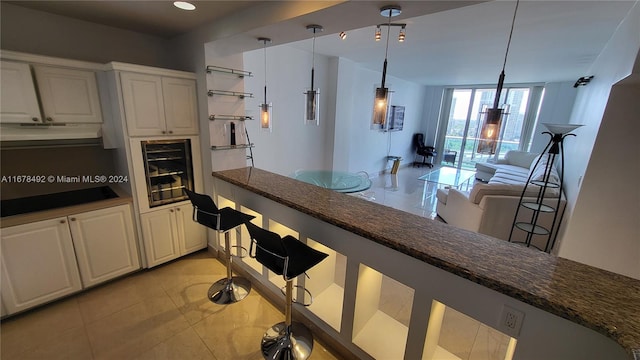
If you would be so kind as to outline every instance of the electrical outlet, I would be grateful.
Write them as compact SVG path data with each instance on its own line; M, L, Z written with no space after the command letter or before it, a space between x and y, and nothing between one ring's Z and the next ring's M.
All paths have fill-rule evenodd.
M524 313L509 306L504 304L498 325L498 330L499 330L508 335L514 337L518 336L524 320Z

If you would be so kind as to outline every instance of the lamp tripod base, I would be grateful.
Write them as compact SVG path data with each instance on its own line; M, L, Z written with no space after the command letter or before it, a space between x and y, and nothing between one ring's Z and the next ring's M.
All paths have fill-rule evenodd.
M280 322L268 329L264 335L261 344L261 350L264 358L271 360L300 360L307 359L311 354L313 346L313 337L309 329L301 323L293 322L288 328L284 322Z
M251 289L251 283L246 279L242 277L234 277L230 278L223 278L212 284L208 291L208 297L210 301L220 305L232 304L245 298L249 293Z

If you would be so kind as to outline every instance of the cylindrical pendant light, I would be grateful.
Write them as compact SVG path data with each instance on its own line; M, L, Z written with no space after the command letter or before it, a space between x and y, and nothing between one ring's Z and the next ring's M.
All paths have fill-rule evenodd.
M315 46L316 32L324 31L322 26L313 24L306 27L308 31L313 31L312 53L311 84L309 90L305 92L305 111L304 120L305 124L312 124L319 125L319 100L320 88L316 89L314 84L315 66Z
M514 27L516 15L519 3L519 0L517 0L515 8L510 31L504 59L502 70L499 76L493 107L483 106L481 113L483 120L480 136L477 148L477 152L483 154L495 154L498 142L500 138L500 132L504 115L509 115L509 105L504 104L500 108L500 98L504 82L505 74L504 72Z
M372 129L384 129L386 121L390 97L389 89L385 87L389 39L389 35L391 24L391 17L400 15L401 11L401 7L394 5L390 5L381 8L380 11L381 15L388 18L386 46L385 51L385 56L382 73L381 86L376 88L374 102L372 120ZM376 30L376 41L379 37L379 32Z
M260 127L262 130L272 132L272 104L267 101L267 62L266 45L271 42L271 39L263 37L259 37L258 41L263 43L264 55L264 70L265 68L264 77L264 102L260 106Z

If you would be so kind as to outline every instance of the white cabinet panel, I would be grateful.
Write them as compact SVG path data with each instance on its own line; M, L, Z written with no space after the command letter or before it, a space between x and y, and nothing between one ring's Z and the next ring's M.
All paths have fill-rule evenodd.
M143 214L141 214L141 220L145 249L148 265L150 267L163 263L176 258L180 255L176 225L176 222L173 209L165 209Z
M9 313L20 311L58 298L78 291L82 288L79 274L76 263L73 245L66 218L58 218L49 220L2 229L1 257L2 279L2 296L3 302Z
M1 80L0 97L0 122L7 123L39 123L42 121L34 83L29 65L25 63L21 63L6 61L0 61L0 76Z
M207 245L207 239L206 228L193 220L193 209L192 205L189 204L183 205L176 208L176 215L179 232L178 233L181 237L179 242L181 247L181 254L183 255L205 248Z
M196 85L194 80L162 77L162 82L164 103L166 119L166 125L167 133L176 135L191 134L198 134L198 129L197 110Z
M45 123L102 123L102 118L98 90L95 73L91 71L44 66L33 66L41 99Z
M148 267L152 267L166 262L184 255L207 247L206 229L198 223L193 221L191 213L192 209L191 203L164 209L140 214Z
M162 82L159 76L123 72L120 75L124 108L128 132L128 136L137 136L160 135L165 133L165 116L162 91Z
M131 214L130 205L123 205L74 215L69 217L69 224L76 253L83 284L85 288L136 270L140 268L138 255Z

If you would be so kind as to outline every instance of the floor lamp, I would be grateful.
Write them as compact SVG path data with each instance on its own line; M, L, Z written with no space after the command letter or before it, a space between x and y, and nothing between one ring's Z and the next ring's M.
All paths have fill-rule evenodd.
M550 252L554 245L557 237L557 231L554 232L557 221L559 226L558 211L561 205L564 173L564 158L563 141L567 136L577 136L571 132L583 125L567 124L556 124L542 123L549 130L542 133L550 135L550 140L537 160L529 176L521 194L519 204L516 211L509 237L509 242L523 243L528 247L532 246L533 235L549 235L543 250L534 245L533 246L546 252ZM558 198L556 208L543 203L547 189L558 188ZM537 224L541 213L554 213L551 227L548 229ZM521 208L532 210L532 215L529 222L517 221L519 213ZM538 187L536 198L534 201L528 200L524 200L527 189L530 185ZM560 155L560 170L559 179L552 179L551 175L555 162L555 158ZM526 238L524 242L512 240L515 228L521 230L527 233ZM535 178L537 166L542 162L545 166L543 175ZM546 155L546 162L543 161Z

